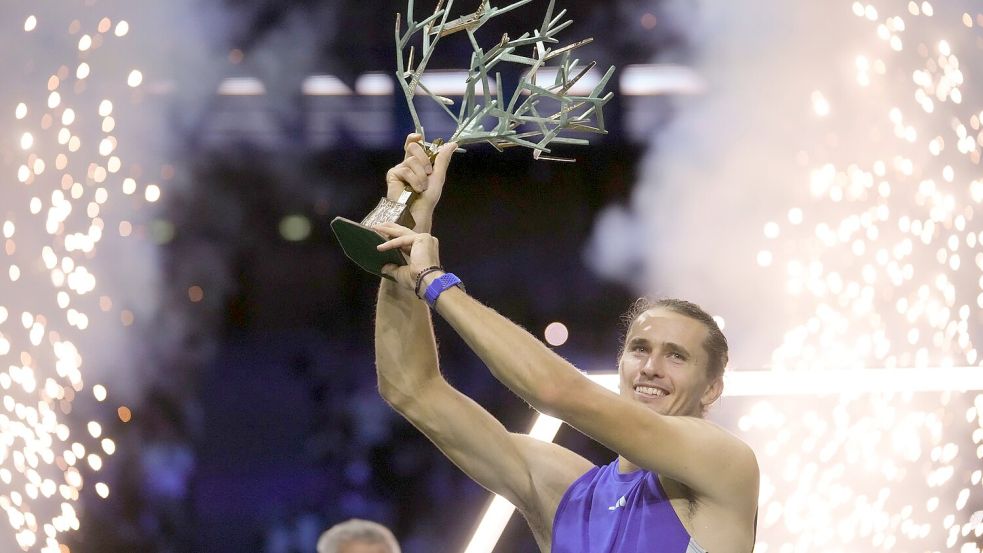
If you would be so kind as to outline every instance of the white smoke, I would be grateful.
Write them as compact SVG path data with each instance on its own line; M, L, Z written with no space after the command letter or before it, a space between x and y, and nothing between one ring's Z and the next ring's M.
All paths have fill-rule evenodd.
M846 281L879 246L872 240L863 259L833 248L807 250L814 226L826 220L832 226L866 206L839 204L809 195L812 171L829 161L844 173L852 163L869 172L877 159L886 162L890 173L892 156L908 155L917 171L909 180L895 175L890 220L880 227L881 245L898 233L896 221L915 196L906 189L916 177L941 179L942 163L928 164L925 146L936 131L950 139L949 112L961 115L966 125L973 110L979 111L979 88L963 87L962 105L938 102L934 114L925 114L914 100L911 71L936 54L939 41L945 38L957 53L968 84L980 68L978 28L966 29L962 12L975 13L968 1L934 6L933 15L912 15L904 2L872 6L858 2L752 2L673 3L679 24L688 27L696 55L691 63L710 85L705 95L676 98L677 115L668 128L657 133L638 171L640 176L629 206L610 206L600 215L586 258L599 274L625 282L643 293L680 296L697 302L724 318L732 346L732 365L746 369L770 366L787 330L813 316L819 299L789 294L785 262L792 258L823 260L825 277L834 272ZM915 120L921 134L914 145L897 146L887 114L893 104ZM947 153L965 185L979 170L950 146ZM891 313L875 313L878 319L851 330L869 335L890 322ZM869 63L870 86L857 86L861 55ZM802 209L806 219L797 227L788 221L788 211L794 207ZM765 239L762 229L771 221L782 230L779 239ZM828 362L843 363L873 358L852 353ZM905 43L902 51L895 51L889 38L896 35ZM762 268L757 262L762 249L773 266ZM873 66L882 59L887 68L880 74ZM901 20L902 30L895 29L894 16ZM962 300L975 303L975 293Z

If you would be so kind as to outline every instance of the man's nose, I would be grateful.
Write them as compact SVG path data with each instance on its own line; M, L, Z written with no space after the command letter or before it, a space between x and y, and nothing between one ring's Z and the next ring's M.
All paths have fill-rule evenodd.
M653 354L649 355L641 369L642 374L650 378L663 376L663 369L664 369L661 356L654 352Z

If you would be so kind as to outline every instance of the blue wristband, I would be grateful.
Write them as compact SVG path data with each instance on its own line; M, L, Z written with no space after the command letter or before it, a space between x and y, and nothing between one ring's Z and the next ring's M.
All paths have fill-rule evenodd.
M432 281L425 291L424 298L429 306L433 308L440 294L452 287L459 286L463 289L462 281L458 277L452 273L445 273Z

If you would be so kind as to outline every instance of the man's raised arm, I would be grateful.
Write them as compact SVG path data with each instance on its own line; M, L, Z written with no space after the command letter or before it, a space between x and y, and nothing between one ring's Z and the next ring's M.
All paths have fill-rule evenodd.
M437 353L429 314L410 290L402 289L384 278L381 283L377 302L375 332L376 358L380 391L390 403L401 402L401 396L411 396L428 381L439 377ZM430 231L434 209L440 198L450 160L456 144L445 144L432 164L420 143L423 137L418 134L409 134L404 144L404 160L386 173L387 198L396 201L407 185L420 195L408 208L416 224L415 231L425 233Z

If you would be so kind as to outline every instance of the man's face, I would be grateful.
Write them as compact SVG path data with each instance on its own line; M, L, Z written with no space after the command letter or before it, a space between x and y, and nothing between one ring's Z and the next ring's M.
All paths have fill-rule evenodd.
M620 390L621 395L644 404L660 414L669 415L702 416L704 403L709 404L716 398L707 375L709 357L703 346L708 331L702 323L689 317L662 308L656 307L641 314L633 323L626 338L625 347L619 362Z
M352 540L341 545L339 553L392 553L386 544L377 542L368 542L360 540Z

